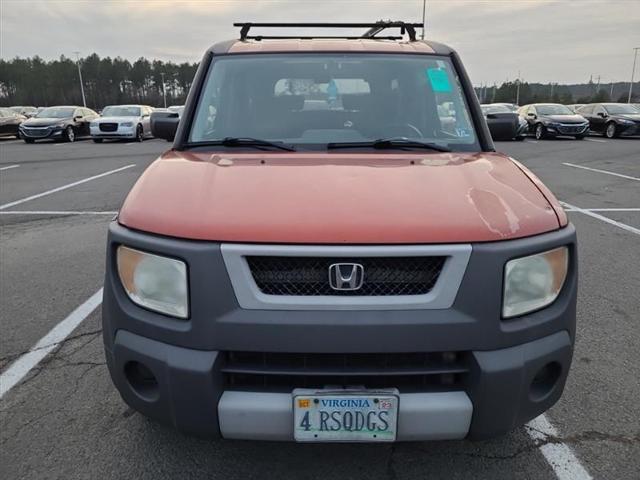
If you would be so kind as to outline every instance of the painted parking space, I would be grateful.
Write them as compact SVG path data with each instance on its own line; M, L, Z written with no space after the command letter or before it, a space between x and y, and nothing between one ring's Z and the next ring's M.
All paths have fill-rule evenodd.
M640 307L632 286L639 283L638 271L628 260L637 250L639 235L588 213L595 214L637 229L637 181L564 165L564 161L633 177L633 150L626 141L609 153L618 162L613 166L603 163L599 145L575 141L498 144L540 176L569 207L569 217L578 230L581 262L579 325L574 362L563 399L542 418L502 438L483 442L444 442L390 445L302 445L203 440L185 436L136 414L124 404L110 382L101 346L99 305L90 312L83 308L101 287L106 227L135 179L154 157L152 152L139 162L130 158L138 152L139 145L114 144L117 151L105 153L107 145L71 145L63 148L81 147L85 161L100 165L100 170L67 183L59 182L39 190L37 194L136 162L134 167L2 209L4 259L1 287L6 308L0 322L4 330L0 376L21 358L31 359L23 375L2 398L0 442L0 462L11 466L14 478L67 477L99 478L106 471L135 478L171 478L178 476L217 478L263 478L266 470L279 478L424 478L426 471L432 478L513 478L514 472L527 479L608 478L632 479L637 471L628 459L640 456L636 401L640 393L632 382L639 377L640 358L634 345L640 343L634 314ZM64 335L48 342L47 335L71 316ZM73 172L74 162L55 163L62 179ZM33 166L19 174L38 176L42 171ZM54 345L43 358L34 353ZM36 292L26 303L23 292ZM15 195L11 201L28 198ZM330 466L321 459L331 458Z

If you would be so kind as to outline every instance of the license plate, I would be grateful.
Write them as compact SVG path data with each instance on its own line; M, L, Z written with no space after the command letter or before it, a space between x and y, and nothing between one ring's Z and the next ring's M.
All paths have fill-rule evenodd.
M297 389L293 393L294 427L294 439L300 442L393 442L396 438L399 397L397 390L372 391L331 390L323 391Z

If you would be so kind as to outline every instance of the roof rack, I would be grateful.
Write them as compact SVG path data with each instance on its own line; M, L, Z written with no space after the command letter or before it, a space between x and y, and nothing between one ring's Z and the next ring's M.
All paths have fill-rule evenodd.
M405 33L409 36L410 41L416 41L416 28L424 28L423 24L419 23L408 23L400 21L382 21L367 23L262 23L242 22L234 23L234 27L241 27L240 34L240 40L246 40L251 39L255 40L272 39L355 39L370 38L390 40L400 40ZM301 36L297 35L287 36L249 35L251 27L271 28L368 28L361 36ZM376 36L381 32L390 28L399 28L402 36Z

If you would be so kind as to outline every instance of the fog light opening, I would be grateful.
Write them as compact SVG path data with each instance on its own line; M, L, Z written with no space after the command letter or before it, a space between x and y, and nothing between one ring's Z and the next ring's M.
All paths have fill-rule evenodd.
M130 361L125 364L124 369L125 376L130 386L139 396L148 401L156 401L159 397L159 386L156 378L148 367L141 363L136 361Z
M530 388L530 398L534 401L539 401L547 397L554 389L560 377L562 370L562 366L557 362L549 362L539 370L533 379Z

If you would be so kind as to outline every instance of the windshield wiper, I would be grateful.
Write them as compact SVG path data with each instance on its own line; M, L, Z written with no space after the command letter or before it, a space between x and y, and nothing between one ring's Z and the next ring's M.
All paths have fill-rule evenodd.
M440 152L450 152L452 149L433 143L423 142L402 137L393 137L395 138L379 139L371 141L357 142L335 142L327 144L327 149L360 148L388 149L397 148L404 149L409 148L428 149Z
M297 151L294 147L280 142L276 142L248 137L225 137L224 139L199 142L194 142L186 146L214 146L219 145L229 147L241 147L243 146L260 148L262 147L275 148L287 151Z

